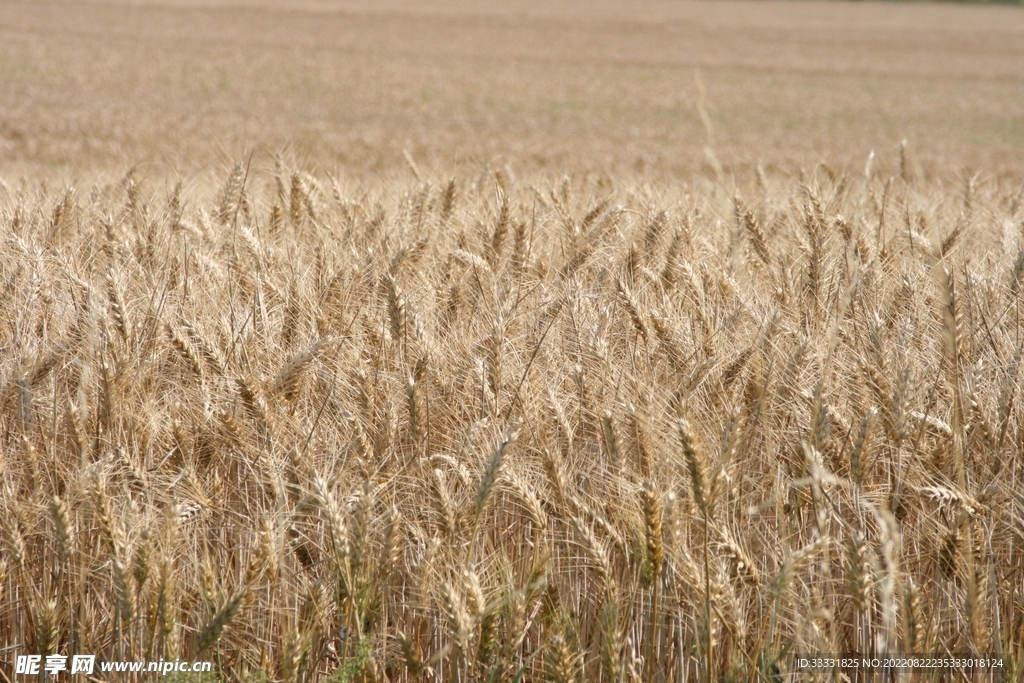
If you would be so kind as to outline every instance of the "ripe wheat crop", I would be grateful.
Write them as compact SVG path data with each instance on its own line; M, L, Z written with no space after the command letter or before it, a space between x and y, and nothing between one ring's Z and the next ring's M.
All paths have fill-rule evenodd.
M112 659L214 659L223 680L338 681L575 681L776 680L796 653L1002 653L1007 681L1024 671L1024 416L1018 408L1024 232L1021 177L923 180L895 162L889 171L816 168L797 177L770 172L747 184L623 185L580 177L513 182L507 173L455 179L390 180L370 192L301 169L249 172L238 164L215 195L178 187L165 195L140 174L88 190L5 189L0 200L0 529L0 651L89 652Z

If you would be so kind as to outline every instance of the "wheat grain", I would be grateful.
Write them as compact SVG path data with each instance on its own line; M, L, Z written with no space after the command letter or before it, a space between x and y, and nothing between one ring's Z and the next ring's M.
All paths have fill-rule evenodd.
M236 616L244 600L248 594L248 587L243 587L234 594L213 616L204 626L199 634L196 647L199 653L205 652L218 642L224 630Z

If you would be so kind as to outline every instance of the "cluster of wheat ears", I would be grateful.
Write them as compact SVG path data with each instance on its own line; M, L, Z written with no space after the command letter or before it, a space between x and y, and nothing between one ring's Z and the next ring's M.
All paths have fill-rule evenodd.
M87 191L3 187L0 205L0 469L0 649L7 654L93 653L104 659L213 659L222 680L654 681L778 679L794 653L1000 653L1012 681L1024 663L1024 413L1018 409L1024 210L1019 179L922 180L912 173L841 172L823 165L798 176L757 176L738 190L717 182L667 188L575 177L532 186L503 171L455 182L391 181L379 190L349 191L330 178L280 168L252 174L238 164L213 202L154 189L135 176Z

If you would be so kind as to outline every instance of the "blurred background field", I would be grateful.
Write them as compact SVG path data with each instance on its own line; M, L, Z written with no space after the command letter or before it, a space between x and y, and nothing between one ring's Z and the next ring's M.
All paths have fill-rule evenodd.
M671 177L701 169L708 134L699 114L697 71L704 85L714 147L726 169L751 169L759 163L791 170L823 160L860 166L870 150L893 152L906 138L926 170L956 175L966 169L1006 170L1024 154L1024 13L1015 7L925 3L721 2L496 1L250 2L168 0L161 2L6 2L0 5L0 172L8 181L24 176L71 182L137 167L151 176L192 176L200 169L218 176L255 150L257 162L279 154L297 167L379 178L409 171L404 151L423 169L455 175L508 164L523 173L628 172L645 178Z

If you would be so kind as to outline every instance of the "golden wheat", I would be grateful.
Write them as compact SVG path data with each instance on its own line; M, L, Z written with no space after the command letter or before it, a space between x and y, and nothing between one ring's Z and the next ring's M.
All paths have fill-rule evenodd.
M1022 639L1020 457L1018 255L996 248L1009 221L1018 252L1024 230L1015 179L974 181L968 202L922 207L921 196L946 186L879 174L861 177L820 166L798 180L767 173L744 196L713 181L705 191L620 187L575 176L528 189L499 176L429 182L382 192L348 192L339 181L281 167L274 179L233 169L216 198L180 188L161 198L138 173L116 185L96 187L88 208L70 191L25 193L0 203L0 304L17 315L0 317L3 491L0 495L0 648L91 648L104 658L216 657L225 678L264 674L282 680L316 680L339 672L365 680L621 680L767 676L793 652L1000 651L1017 668ZM914 232L874 229L908 214Z

